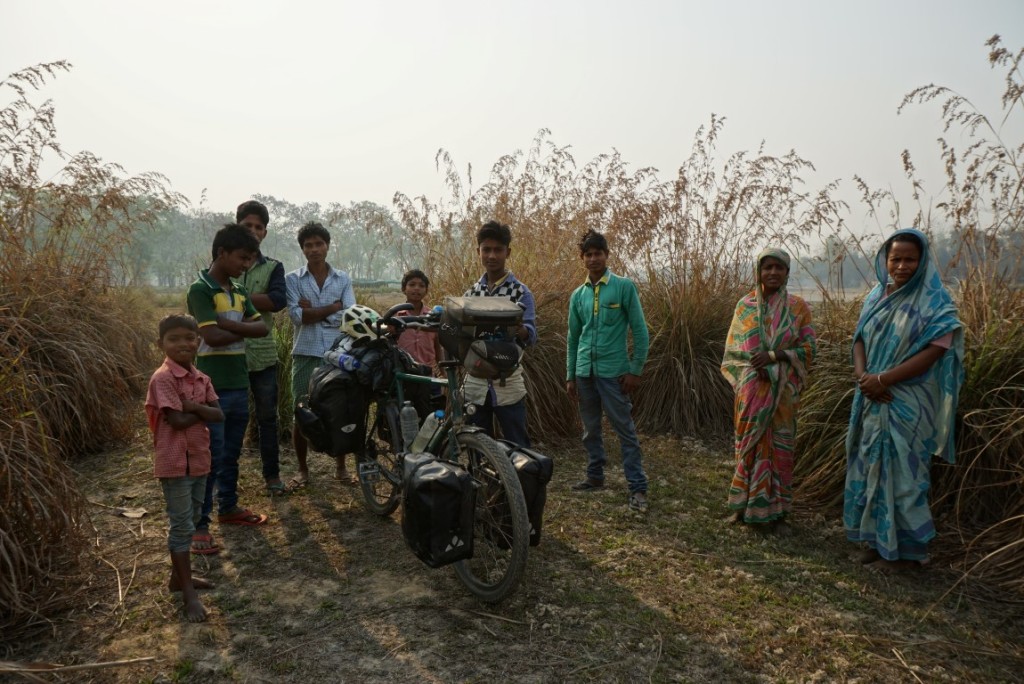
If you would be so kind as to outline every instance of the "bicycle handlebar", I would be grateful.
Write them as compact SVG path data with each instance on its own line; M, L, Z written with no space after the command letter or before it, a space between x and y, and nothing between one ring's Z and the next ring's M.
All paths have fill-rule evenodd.
M381 337L381 329L385 326L392 326L401 330L407 328L416 328L432 330L437 328L441 316L440 306L426 314L417 316L397 316L399 312L412 310L415 306L407 301L391 307L376 323L377 333Z

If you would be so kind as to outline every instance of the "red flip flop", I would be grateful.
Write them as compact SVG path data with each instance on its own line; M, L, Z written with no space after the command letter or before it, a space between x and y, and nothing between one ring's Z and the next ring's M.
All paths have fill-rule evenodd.
M222 524L232 524L246 526L257 526L265 523L268 518L266 515L253 513L248 509L241 509L235 512L218 516L218 522Z
M214 541L212 535L207 532L195 532L192 537L192 546L190 550L192 554L205 555L211 555L219 553L220 547ZM194 544L197 542L208 544L207 548L196 548Z

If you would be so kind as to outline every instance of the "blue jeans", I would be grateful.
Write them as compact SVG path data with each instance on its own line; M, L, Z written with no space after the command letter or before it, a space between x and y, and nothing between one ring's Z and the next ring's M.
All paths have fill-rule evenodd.
M201 518L197 527L207 530L211 519L213 492L216 487L219 514L223 514L233 509L238 503L237 486L240 453L249 418L248 389L234 389L232 390L218 390L219 403L225 417L224 423L208 423L212 461L210 474L207 480Z
M167 515L169 520L168 546L170 553L188 552L191 546L192 538L201 515L200 511L203 504L208 477L205 475L196 477L159 478L165 499Z
M278 418L278 392L277 369L276 364L268 368L248 373L259 437L259 446L262 463L262 473L265 480L278 479L280 474L279 463Z
M588 456L587 478L603 483L605 465L607 461L602 435L602 411L608 418L620 441L623 466L630 493L647 492L648 482L642 464L642 454L631 414L632 404L628 395L623 392L618 378L578 377L576 383L580 414L584 429L582 441Z
M467 422L483 428L488 436L494 437L494 419L497 419L503 438L524 447L530 447L531 445L526 427L526 419L525 398L513 404L502 406L494 406L489 399L487 404L483 405L475 404L476 410L474 414L467 417Z

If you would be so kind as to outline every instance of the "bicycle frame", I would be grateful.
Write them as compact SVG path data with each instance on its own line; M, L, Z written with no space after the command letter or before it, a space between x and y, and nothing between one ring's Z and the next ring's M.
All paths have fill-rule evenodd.
M458 361L442 361L441 365L446 371L446 378L438 378L411 374L400 371L395 372L388 395L396 398L399 408L404 404L403 382L408 382L438 386L449 390L446 414L436 433L432 436L424 450L430 453L440 456L440 446L455 427L463 425L464 417L462 395L458 381ZM456 461L458 454L458 446L454 440L449 440L449 460Z

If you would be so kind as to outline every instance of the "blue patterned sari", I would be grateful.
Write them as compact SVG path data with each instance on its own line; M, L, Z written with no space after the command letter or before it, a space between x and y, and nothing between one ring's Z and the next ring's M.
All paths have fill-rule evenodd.
M893 235L911 233L919 238L923 247L919 268L906 284L885 297L888 281L885 244L876 255L875 270L879 281L865 300L853 339L865 343L867 373L879 373L897 366L947 334L953 333L952 345L929 370L917 377L891 386L892 403L871 402L856 389L846 444L848 462L844 501L844 525L849 540L866 543L887 560L927 560L927 544L936 534L928 502L931 457L937 456L954 463L954 424L959 390L963 380L963 330L952 298L942 283L931 255L926 235L908 228Z

